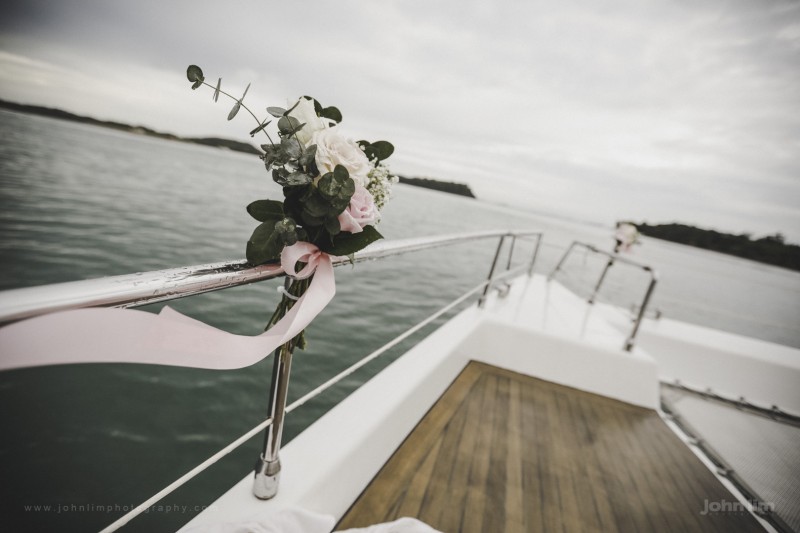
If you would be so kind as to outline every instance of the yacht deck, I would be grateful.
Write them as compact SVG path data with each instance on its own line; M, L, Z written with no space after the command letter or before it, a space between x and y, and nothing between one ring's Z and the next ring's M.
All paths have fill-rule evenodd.
M707 512L709 504L730 505L737 500L652 410L472 361L415 428L341 520L339 528L362 527L411 515L444 532L465 531L763 531L757 521L749 513L732 511Z

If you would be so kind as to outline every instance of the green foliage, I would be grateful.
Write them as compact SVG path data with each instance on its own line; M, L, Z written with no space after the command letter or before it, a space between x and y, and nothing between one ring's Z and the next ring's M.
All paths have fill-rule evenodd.
M318 185L318 190L321 195L331 206L336 212L331 214L339 215L347 206L355 191L355 183L353 179L349 177L348 171L341 165L337 165L333 172L327 173L320 178Z
M272 122L270 121L265 119L265 121L263 122L257 127L255 129L251 130L250 135L252 137L254 137L257 132L263 131L266 127L268 125Z
M193 90L199 88L203 83L205 79L201 68L195 65L190 65L187 69L187 77L189 81L193 82L192 88Z
M374 144L364 140L362 140L357 143L364 151L367 157L371 161L382 161L389 158L394 153L394 146L387 141L376 141Z
M302 147L297 139L292 137L284 137L281 141L281 148L288 157L290 161L298 159L302 154Z
M281 234L276 231L276 225L283 219L269 219L262 222L254 231L246 245L246 257L248 262L252 264L257 265L273 261L278 259L284 246L284 242L281 238Z
M342 115L340 111L335 107L331 106L322 109L318 114L318 116L332 120L338 123L342 121Z
M241 103L237 101L234 105L229 114L227 118L228 121L232 120L238 113L241 107Z
M337 256L347 256L351 255L383 237L373 226L365 226L362 232L358 233L340 232L336 235L332 236L330 243L318 243L318 245L323 252Z
M275 233L284 246L290 246L298 242L297 227L293 219L289 218L285 218L275 224Z
M310 167L314 164L314 169L316 169L315 162L315 158L317 149L317 145L315 144L307 147L304 152L298 159L298 162L301 167Z
M256 221L263 222L270 220L280 219L284 217L283 202L272 200L257 200L247 206L247 211Z
M279 120L277 125L280 132L283 136L287 136L291 135L297 131L302 128L303 125L295 118L290 116L282 116Z

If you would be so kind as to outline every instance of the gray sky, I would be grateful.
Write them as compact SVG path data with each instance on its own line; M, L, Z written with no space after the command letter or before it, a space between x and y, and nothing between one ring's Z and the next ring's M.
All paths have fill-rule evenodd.
M246 102L263 115L264 108L306 93L343 111L345 129L354 138L391 140L398 149L390 161L394 172L469 183L482 199L608 224L620 219L687 223L759 236L780 231L792 242L800 242L800 2L779 0L654 0L561 2L448 0L444 1L222 2L138 0L134 2L6 0L0 24L0 99L51 106L190 136L219 136L247 140L253 124L244 112L227 124L228 102L212 104L210 90L191 91L184 72L189 63L199 64L212 84L221 75L224 88L238 94L252 81Z

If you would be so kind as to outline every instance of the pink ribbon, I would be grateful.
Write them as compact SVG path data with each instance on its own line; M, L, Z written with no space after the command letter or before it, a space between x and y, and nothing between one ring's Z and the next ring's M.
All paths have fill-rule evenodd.
M213 369L237 369L255 364L305 329L330 301L336 292L331 258L311 243L299 242L292 246L285 247L281 255L281 265L286 274L301 280L315 274L306 292L277 324L259 336L244 336L225 332L166 307L158 314L130 309L90 308L58 312L25 320L0 328L0 370L47 365L82 363L141 363ZM299 260L307 265L297 273L296 266Z

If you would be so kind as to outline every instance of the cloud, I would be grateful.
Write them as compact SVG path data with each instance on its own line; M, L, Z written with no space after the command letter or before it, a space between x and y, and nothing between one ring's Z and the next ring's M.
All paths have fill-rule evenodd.
M304 93L343 110L346 129L359 138L392 140L398 148L393 163L397 172L469 182L485 199L523 204L608 223L620 218L680 220L730 231L782 232L800 242L800 154L800 4L779 0L766 4L750 0L560 3L544 6L526 2L444 1L339 2L302 5L245 1L234 4L143 0L134 4L94 0L57 2L11 1L0 27L0 96L149 126L186 135L213 135L247 139L248 117L226 122L227 104L210 104L210 93L189 91L183 72L189 63L199 63L213 82L221 75L224 86L236 94L252 81L247 100L256 111Z

